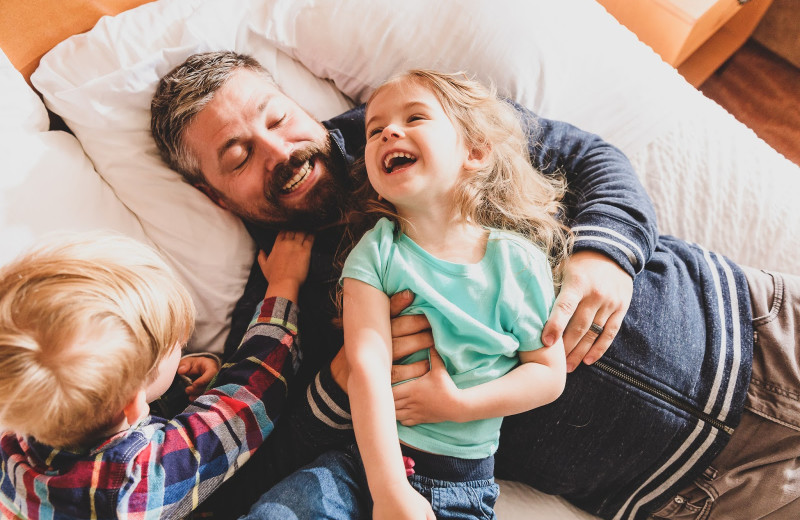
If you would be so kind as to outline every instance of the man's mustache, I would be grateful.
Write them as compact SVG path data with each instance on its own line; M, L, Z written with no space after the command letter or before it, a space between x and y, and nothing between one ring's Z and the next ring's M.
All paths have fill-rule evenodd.
M275 201L281 194L283 188L290 179L294 176L297 169L301 167L308 161L314 161L327 158L330 148L327 144L311 143L301 148L294 150L287 161L277 164L274 168L269 180L268 186L265 186L265 196L268 200Z

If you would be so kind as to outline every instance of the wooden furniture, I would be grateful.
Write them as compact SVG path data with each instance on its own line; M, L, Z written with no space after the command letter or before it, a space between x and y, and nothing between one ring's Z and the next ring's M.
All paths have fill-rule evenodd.
M614 17L638 36L640 40L648 45L668 63L672 65L696 88L733 54L750 36L773 0L597 0Z
M86 31L92 28L100 17L107 15L114 15L153 0L0 0L0 47L9 60L23 75L27 81L38 65L40 58L54 46L69 36Z

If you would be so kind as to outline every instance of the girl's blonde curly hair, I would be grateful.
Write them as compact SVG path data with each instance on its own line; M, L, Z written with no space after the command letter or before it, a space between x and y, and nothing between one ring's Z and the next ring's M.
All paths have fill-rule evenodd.
M515 232L538 246L548 255L556 284L560 281L564 263L571 250L572 236L568 227L561 222L562 206L560 202L566 190L566 183L562 176L544 176L532 166L529 156L529 136L523 128L518 111L509 103L499 98L494 87L487 87L463 73L448 74L429 70L414 69L389 80L373 92L366 106L383 88L411 83L427 89L433 93L463 139L467 148L489 154L484 167L470 172L457 187L453 199L454 209L465 220L483 226ZM356 163L354 174L360 182L354 205L348 216L349 228L341 253L342 260L364 232L383 216L394 220L396 229L401 229L397 214L392 204L379 198L368 182L364 164L362 159Z

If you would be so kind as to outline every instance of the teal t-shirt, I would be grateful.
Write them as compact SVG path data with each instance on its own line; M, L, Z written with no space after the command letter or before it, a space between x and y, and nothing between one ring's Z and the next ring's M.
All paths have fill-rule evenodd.
M402 233L395 236L393 222L382 218L374 228L365 234L347 258L341 278L359 279L389 295L409 288L416 296L414 302L402 314L425 314L430 323L436 347L458 388L467 388L499 378L520 363L516 352L541 348L541 331L554 302L554 291L550 267L544 253L530 242L512 233L491 229L484 258L475 264L452 263L435 258ZM481 458L493 454L497 448L502 417L465 423L446 422L408 427L398 424L400 441L421 450L461 458ZM424 351L402 360L407 363L427 358L428 352Z

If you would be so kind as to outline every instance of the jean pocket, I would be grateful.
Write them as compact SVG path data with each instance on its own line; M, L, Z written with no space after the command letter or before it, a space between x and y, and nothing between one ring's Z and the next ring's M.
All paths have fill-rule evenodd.
M705 520L710 516L714 501L713 497L704 489L698 486L693 486L692 488L684 490L659 510L653 513L651 517L657 519L680 520Z
M437 519L463 520L479 518L485 520L497 519L493 509L500 491L498 485L490 481L483 481L486 485L476 485L476 482L452 483L444 487L434 487L431 491L431 504Z

